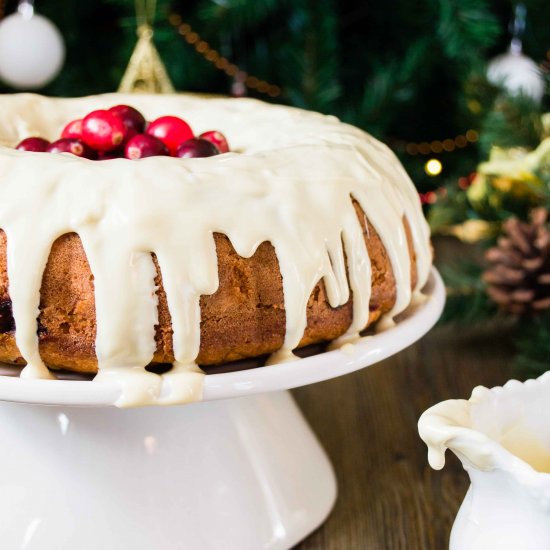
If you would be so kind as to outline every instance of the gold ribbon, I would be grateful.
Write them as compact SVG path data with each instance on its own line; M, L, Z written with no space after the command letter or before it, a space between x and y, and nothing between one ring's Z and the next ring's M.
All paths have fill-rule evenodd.
M135 2L136 20L138 28L144 25L148 25L152 27L154 23L156 12L156 0L136 0Z

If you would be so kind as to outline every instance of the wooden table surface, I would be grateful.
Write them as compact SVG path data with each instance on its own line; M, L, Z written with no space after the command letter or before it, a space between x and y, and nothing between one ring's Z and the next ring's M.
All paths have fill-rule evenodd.
M338 481L339 493L335 507L325 524L295 548L303 550L446 550L453 520L468 486L468 479L458 460L448 452L445 470L435 472L428 467L426 448L418 436L416 426L418 418L425 409L439 401L450 398L468 398L473 387L480 384L488 386L500 385L512 376L510 366L511 349L505 334L498 331L479 333L445 327L434 330L412 347L379 364L340 378L295 390L294 395L333 463Z

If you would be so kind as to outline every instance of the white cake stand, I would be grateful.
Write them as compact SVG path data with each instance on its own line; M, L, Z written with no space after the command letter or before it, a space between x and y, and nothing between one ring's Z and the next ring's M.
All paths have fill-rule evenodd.
M367 338L346 350L330 351L285 364L206 376L204 402L180 407L121 410L112 406L121 391L115 384L76 380L41 381L0 375L0 548L8 550L125 550L288 549L320 525L328 515L336 498L336 482L330 463L287 389L339 376L376 363L409 346L425 334L440 316L444 302L444 286L435 269L424 291L429 299L402 315L394 328Z

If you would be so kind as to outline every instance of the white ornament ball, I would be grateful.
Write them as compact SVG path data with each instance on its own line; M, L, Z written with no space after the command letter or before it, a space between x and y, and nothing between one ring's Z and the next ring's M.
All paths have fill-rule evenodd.
M61 69L65 58L65 47L61 33L51 21L43 16L36 14L29 17L17 12L0 21L0 79L10 86L19 89L34 89L43 87L56 77Z
M522 93L530 97L539 103L543 98L545 86L544 79L536 63L530 58L519 52L510 51L494 58L489 64L487 72L488 81L496 85L501 85L510 93L514 95Z

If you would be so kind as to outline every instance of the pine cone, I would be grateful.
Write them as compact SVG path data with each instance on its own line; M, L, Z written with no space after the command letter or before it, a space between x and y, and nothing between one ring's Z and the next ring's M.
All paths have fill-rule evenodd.
M547 226L548 210L542 207L532 210L529 223L524 223L515 218L508 219L503 225L505 236L500 237L496 246L487 251L486 258L491 265L483 274L483 278L487 285L487 294L503 310L513 314L524 315L536 313L550 308L550 231Z

